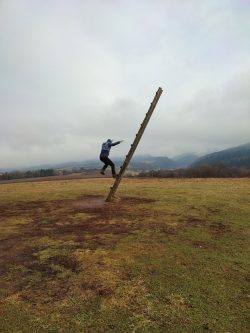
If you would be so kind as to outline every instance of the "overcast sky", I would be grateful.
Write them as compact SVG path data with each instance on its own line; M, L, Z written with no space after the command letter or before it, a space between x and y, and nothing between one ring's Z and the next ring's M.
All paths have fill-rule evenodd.
M114 147L111 156L122 156L126 154L150 104L159 86L163 88L163 93L137 150L137 154L146 154L172 156L186 152L210 152L250 142L250 0L242 0L66 0L0 0L0 169L30 165L94 158L98 158L101 143L108 138L125 140L120 146Z

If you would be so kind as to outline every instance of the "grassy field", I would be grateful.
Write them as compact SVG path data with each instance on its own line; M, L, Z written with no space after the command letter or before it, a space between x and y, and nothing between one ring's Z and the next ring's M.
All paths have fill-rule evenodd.
M115 332L154 333L158 332L175 333L189 332L244 333L250 332L249 312L250 296L249 286L250 278L249 265L250 231L250 179L171 180L151 179L126 179L121 184L116 202L105 204L104 200L111 184L111 179L87 179L30 183L6 184L0 186L0 332L39 333L102 333Z

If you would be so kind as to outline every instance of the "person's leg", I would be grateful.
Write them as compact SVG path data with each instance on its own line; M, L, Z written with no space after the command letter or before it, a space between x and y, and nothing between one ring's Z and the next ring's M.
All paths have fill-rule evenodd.
M103 169L102 167L101 174L103 174L104 176L105 172L105 171L109 164L108 158L104 156L105 157L101 156L100 159L104 164Z
M110 165L112 172L113 177L116 176L115 166L113 162L108 158L107 157L107 161L108 165Z
M115 166L114 164L108 157L104 156L105 157L101 156L100 159L105 165L103 167L101 173L104 174L104 172L108 166L110 166L112 170L112 174L114 178L116 175Z

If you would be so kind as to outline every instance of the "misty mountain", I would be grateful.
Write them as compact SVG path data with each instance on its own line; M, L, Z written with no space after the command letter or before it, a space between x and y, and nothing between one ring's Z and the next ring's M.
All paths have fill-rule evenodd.
M167 157L160 156L156 157L149 155L135 155L132 159L129 165L128 169L135 170L135 169L139 170L162 169L172 169L178 167L175 161ZM55 167L64 169L71 168L78 168L82 167L86 169L92 169L101 168L103 164L99 159L92 159L90 160L64 163L56 165ZM118 169L123 164L125 157L118 157L111 158Z
M143 156L137 156L133 157L130 163L129 168L132 169L146 170L159 169L173 169L177 167L177 165L175 161L167 157L161 156L155 157L150 155L147 155Z
M162 169L173 169L177 167L177 163L172 159L162 156L155 157L150 155L138 155L140 156L135 155L132 159L129 165L128 169L135 170L135 169L139 170ZM70 170L78 169L82 168L89 169L98 169L102 167L102 162L98 159L91 159L83 161L73 161L60 163L48 164L44 164L13 169L8 169L2 170L2 172L7 171L13 171L18 170L23 171L32 170L30 171L41 169L49 169L51 168L59 170L59 169ZM111 157L117 168L119 168L123 164L125 157Z
M172 158L175 161L178 168L186 168L188 167L198 159L198 155L197 155L193 153L183 153L185 154L178 155Z
M174 169L180 167L186 167L192 163L193 161L197 159L197 155L191 154L184 154L179 156L179 159L175 160L176 159L171 159L165 156L138 155L135 155L132 159L129 165L128 169L141 170L164 169ZM97 168L101 165L99 160L89 160L82 163L82 166L86 168ZM117 157L112 159L118 168L124 162L124 158Z
M129 165L128 169L135 170L142 170L163 169L173 169L177 167L177 163L174 160L164 156L139 155L135 155L130 162ZM89 160L84 162L83 162L81 166L87 168L99 168L103 164L98 160ZM123 164L125 157L123 158L119 157L113 158L111 157L117 167L119 167Z
M221 163L228 167L243 167L250 168L250 143L247 144L213 153L197 158L197 155L193 153L178 155L171 159L165 156L135 155L130 162L128 169L133 170L144 170L175 169L180 168L195 167L203 165L213 165ZM24 168L18 168L18 170L25 171L29 170L50 169L62 169L71 171L71 170L83 168L88 169L98 169L102 167L102 163L98 158L86 160L65 162L61 163L45 164L33 166L28 166ZM114 162L117 168L121 167L125 157L111 157ZM0 172L9 171L14 171L14 169L6 169L0 171Z
M206 155L196 160L191 166L193 167L197 167L203 165L214 165L222 163L223 164L227 167L241 167L250 168L250 143L249 143L242 145L217 152Z

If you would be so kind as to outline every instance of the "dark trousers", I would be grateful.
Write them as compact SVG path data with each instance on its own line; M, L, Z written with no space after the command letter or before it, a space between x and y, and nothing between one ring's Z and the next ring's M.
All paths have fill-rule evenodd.
M112 174L114 175L116 174L115 167L114 163L106 156L100 156L100 160L104 163L104 165L102 169L104 172L108 166L110 166L112 170Z

